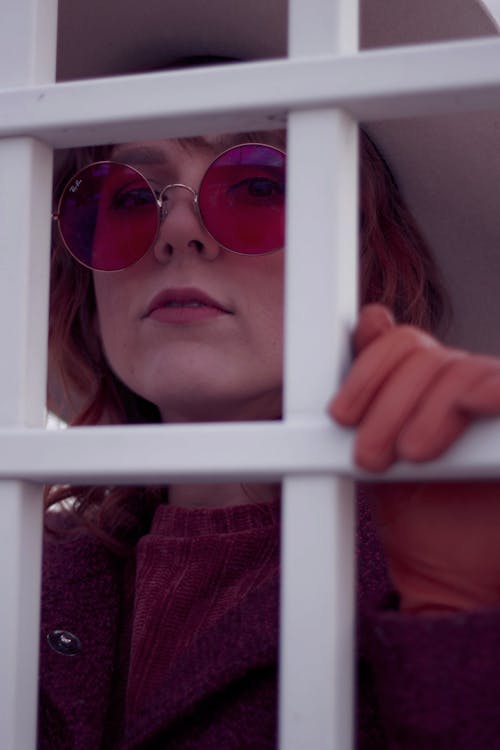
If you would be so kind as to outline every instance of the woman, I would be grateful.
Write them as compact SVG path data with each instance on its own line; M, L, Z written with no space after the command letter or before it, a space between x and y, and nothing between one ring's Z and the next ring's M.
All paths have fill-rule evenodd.
M52 488L48 504L75 497L71 512L48 517L56 531L45 552L45 588L42 627L40 743L42 747L274 748L275 740L279 487L236 483L216 485L174 485L168 488ZM235 153L247 169L258 141L271 161L229 185L244 190L244 201L282 205L282 186L273 169L283 161L284 134L264 133L118 145L106 151L72 153L66 176L69 193L101 190L89 242L70 236L64 225L64 210L74 217L74 202L62 201L58 220L74 258L58 239L52 256L51 357L79 405L72 421L77 424L280 418L281 413L283 254L278 242L261 254L237 254L228 245L241 242L240 229L222 244L212 223L213 206L200 216L194 209L193 194L218 162L227 170ZM358 744L362 748L478 747L495 747L499 735L495 698L498 679L491 653L497 637L500 560L497 541L498 485L428 484L360 489L360 658ZM328 407L333 419L357 428L356 459L361 467L377 473L402 457L419 462L440 455L475 418L500 412L500 361L443 347L424 330L436 327L446 308L435 267L385 165L370 141L362 136L362 238L363 302L361 313L354 337L356 356L346 380ZM159 231L130 264L109 256L109 248L132 210L150 211L149 182L159 193L167 186ZM133 167L96 178L100 165L75 176L78 167L108 158ZM382 551L369 513L374 505ZM121 218L115 225L106 213L110 205ZM119 271L102 271L107 262Z

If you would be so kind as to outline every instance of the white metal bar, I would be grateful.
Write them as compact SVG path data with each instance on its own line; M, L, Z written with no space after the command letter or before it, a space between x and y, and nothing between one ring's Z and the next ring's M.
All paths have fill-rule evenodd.
M0 526L0 562L2 574L0 581L0 588L2 600L2 615L0 622L0 746L4 750L33 750L36 745L36 731L38 688L39 614L41 557L40 532L42 521L42 506L39 486L14 481L10 482L3 481L0 485L0 506L2 510L2 522Z
M136 138L154 138L285 126L287 112L337 106L361 121L500 108L500 39L489 39L377 50L344 57L305 57L297 60L250 63L186 71L129 76L118 79L100 79L52 85L0 90L0 137L27 134L42 137L54 147L78 146L93 143L119 142Z
M401 481L440 479L491 479L500 477L500 420L488 420L474 426L440 459L422 464L400 463L382 474L373 475L358 470L352 459L354 433L337 427L327 417L315 419L297 418L285 422L117 427L73 428L66 431L0 429L0 479L19 478L35 482L50 483L153 484L172 481L218 481L223 478L278 479L284 475L319 474L337 475L358 480Z
M323 416L327 400L340 381L356 311L358 214L357 209L357 125L343 112L333 109L291 113L288 128L288 182L286 284L285 421L291 425L305 415ZM281 599L279 722L281 750L300 750L311 747L320 750L347 750L353 746L354 530L354 484L326 475L287 477L283 483L283 501ZM289 50L291 56L352 52L357 45L357 0L317 0L305 4L299 0L292 0L289 6L290 22Z
M28 138L0 139L0 246L2 250L0 257L0 339L2 343L2 358L1 385L3 397L0 401L0 425L35 426L43 424L45 407L47 344L47 323L51 198L52 152L46 145Z
M287 421L291 423L305 414L323 414L328 398L340 381L356 310L357 202L356 198L357 144L355 125L341 112L297 113L291 116L288 135L289 142L290 198L287 247L287 306L285 404ZM291 749L314 747L320 750L346 749L352 747L352 665L354 618L352 596L337 580L341 569L348 588L352 584L354 562L352 556L343 559L343 566L331 567L339 539L344 539L345 550L352 550L353 525L348 523L354 503L353 484L325 476L316 478L307 489L302 479L294 480L289 475L284 483L284 503L283 544L286 563L282 569L280 728L282 748ZM325 585L315 590L316 601L304 633L303 607L316 583L319 570ZM302 680L297 678L305 664L324 666L317 672L311 667ZM307 557L300 556L300 550L305 544L313 552Z
M500 0L478 0L484 7L488 14L499 30L500 30Z
M322 477L302 476L284 481L285 498L283 521L286 542L282 552L282 586L280 684L280 747L289 750L312 748L316 750L347 750L353 746L353 652L354 618L354 507L350 482L326 480Z
M0 336L3 366L0 372L0 425L15 429L43 423L45 397L48 279L48 252L50 233L50 208L52 153L47 146L27 138L13 138L0 141ZM0 620L0 747L4 750L31 750L36 744L42 505L40 488L20 481L1 481L0 486L2 521L0 528L0 597L4 605L4 614ZM54 79L57 0L7 0L3 3L0 30L0 87L46 83Z
M2 22L0 26L0 87L44 84L54 80L55 75L57 26L56 22L57 0L2 0Z
M42 426L44 419L47 335L48 255L50 232L50 179L52 164L52 151L40 142L20 138L0 141L0 245L2 249L0 264L0 336L3 365L0 374L0 425L18 430L27 425ZM2 514L0 553L1 598L6 604L7 616L0 618L0 702L2 714L0 721L0 747L4 750L34 749L36 727L42 500L41 489L18 482L0 482L0 499Z
M286 298L289 309L287 320L285 411L288 417L314 413L322 415L335 386L339 384L349 358L347 343L355 321L357 293L357 244L358 222L357 199L357 129L345 114L333 111L292 114L288 131L288 156L287 160L289 207L287 215L287 262Z
M44 481L47 477L72 481L135 481L216 476L204 430L214 429L215 470L222 477L245 476L247 470L257 476L274 475L281 460L285 472L303 474L285 481L284 651L282 657L282 747L291 750L307 747L343 749L353 744L350 712L353 579L351 566L343 567L352 554L352 495L346 483L321 476L305 477L310 471L329 474L339 433L324 420L309 429L301 415L320 413L342 370L341 334L352 320L355 297L351 282L354 268L356 234L354 128L347 116L329 111L293 114L290 119L290 168L293 174L307 166L312 146L321 146L322 165L304 171L292 198L290 221L287 374L300 373L301 378L287 377L286 424L218 427L113 429L83 430L48 435L21 426L40 423L47 273L29 277L41 248L48 247L48 150L25 139L0 146L0 158L5 179L0 183L2 246L16 249L17 261L2 255L2 341L8 342L0 384L7 395L0 418L8 428L0 433L1 479L11 476L23 448L29 449L14 476ZM341 106L360 119L496 107L500 103L499 44L495 41L363 54L358 58L257 64L246 67L51 86L14 87L45 78L52 52L39 67L40 49L50 50L55 26L55 10L24 2L11 25L4 24L8 65L2 84L12 88L0 94L1 136L37 135L58 146L215 131L280 126L289 110ZM34 747L35 674L40 508L37 491L23 483L3 481L0 486L4 524L0 530L0 569L10 572L1 592L14 616L0 626L0 637L5 653L0 654L1 691L0 746L7 750ZM338 21L342 40L351 38L345 27L353 0L342 0L345 14L337 15L342 4L318 0L318 5L308 4L306 24L319 22L314 11L322 7L329 15L319 47L336 44L329 37ZM291 52L308 54L317 37L308 25L300 32L301 0L296 0ZM345 163L337 172L348 180L341 191L339 178L320 188L326 159ZM311 242L320 262L315 274L308 273L304 249ZM321 467L307 444L308 437L322 443ZM332 254L351 247L350 263L336 264ZM184 430L189 441L170 454L166 449ZM303 361L313 376L304 398ZM200 461L193 465L193 445L203 440ZM27 56L25 70L15 75L17 56ZM315 310L304 315L304 299L314 300ZM19 237L19 227L27 228L37 212L32 231ZM49 43L39 44L40 33L50 28ZM323 283L322 276L336 282L336 294ZM321 217L316 225L313 211L323 202ZM171 92L176 112L165 105ZM144 435L157 447L150 453ZM34 185L42 202L34 205ZM56 459L48 455L60 441ZM19 195L29 198L19 210ZM9 190L18 199L4 200ZM13 156L21 157L13 172ZM302 450L307 460L296 462ZM342 570L343 582L333 572Z
M313 55L332 54L339 55L356 51L358 46L358 31L359 23L357 2L344 2L344 0L314 0L314 3L305 3L292 0L289 4L288 49L290 59Z

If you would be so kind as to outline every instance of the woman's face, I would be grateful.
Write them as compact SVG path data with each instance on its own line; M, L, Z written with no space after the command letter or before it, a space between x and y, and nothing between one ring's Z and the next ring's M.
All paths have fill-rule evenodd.
M194 210L192 193L178 188L170 191L168 216L163 221L155 244L136 264L118 272L93 272L97 304L97 327L108 362L115 373L130 389L157 405L164 421L183 421L271 419L281 415L283 317L284 255L282 250L262 256L243 256L222 249L203 228ZM141 142L116 147L111 158L137 167L158 190L171 183L183 183L197 191L204 172L216 154L238 141L232 136L230 142L212 137L196 144L174 141Z

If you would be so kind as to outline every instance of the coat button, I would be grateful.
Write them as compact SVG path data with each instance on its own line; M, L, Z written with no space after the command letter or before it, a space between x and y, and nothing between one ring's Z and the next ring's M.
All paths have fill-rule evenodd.
M55 630L47 635L47 640L51 648L59 654L71 656L78 654L81 650L82 647L80 639L75 635L68 631L62 630Z

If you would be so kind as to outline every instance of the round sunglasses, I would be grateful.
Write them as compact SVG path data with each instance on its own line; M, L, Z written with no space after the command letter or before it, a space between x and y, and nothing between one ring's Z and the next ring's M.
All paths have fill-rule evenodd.
M202 179L197 193L192 187L179 183L168 184L161 191L155 190L146 177L134 167L111 161L102 161L90 164L76 173L64 188L54 218L57 222L64 245L79 263L94 270L107 271L121 270L137 262L155 244L161 224L168 215L170 196L174 190L185 189L192 193L194 208L204 229L224 249L244 255L258 255L275 251L284 246L285 180L286 154L276 147L254 143L245 143L227 149L212 161Z

